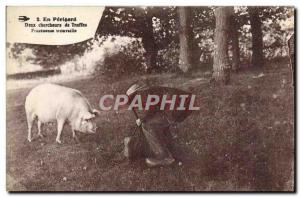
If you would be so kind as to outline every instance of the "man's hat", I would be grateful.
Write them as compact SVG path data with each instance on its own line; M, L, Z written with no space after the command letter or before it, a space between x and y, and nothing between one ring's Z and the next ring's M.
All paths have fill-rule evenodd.
M129 96L130 96L136 93L136 92L141 90L147 87L146 85L140 85L136 83L134 83L134 84L130 86L128 90L126 91L126 95Z

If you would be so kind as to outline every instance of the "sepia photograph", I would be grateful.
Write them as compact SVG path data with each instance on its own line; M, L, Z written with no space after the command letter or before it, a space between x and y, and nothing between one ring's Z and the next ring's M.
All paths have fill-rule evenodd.
M295 192L295 146L295 97L296 89L295 54L295 6L173 6L160 6L7 6L6 11L6 191L12 192L228 192Z

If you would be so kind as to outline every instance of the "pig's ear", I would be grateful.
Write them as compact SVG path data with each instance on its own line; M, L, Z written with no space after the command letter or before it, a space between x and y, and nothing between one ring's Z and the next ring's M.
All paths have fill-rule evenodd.
M88 112L86 113L84 113L82 118L85 120L87 120L91 119L95 117L95 114Z
M94 115L99 116L101 112L99 110L95 109L93 109L92 112Z

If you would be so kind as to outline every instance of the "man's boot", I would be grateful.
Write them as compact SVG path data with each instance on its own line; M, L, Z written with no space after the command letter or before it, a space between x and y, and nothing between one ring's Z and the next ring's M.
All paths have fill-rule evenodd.
M133 136L129 137L125 137L124 140L124 156L129 159L132 160L138 159L144 155L145 148L143 144L142 139L138 136Z

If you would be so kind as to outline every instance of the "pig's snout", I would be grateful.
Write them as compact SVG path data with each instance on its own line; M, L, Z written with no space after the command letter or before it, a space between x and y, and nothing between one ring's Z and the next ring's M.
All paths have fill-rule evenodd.
M95 134L96 133L96 129L94 129L90 131L90 133Z
M96 125L94 128L89 131L90 133L95 134L97 132L98 128Z

